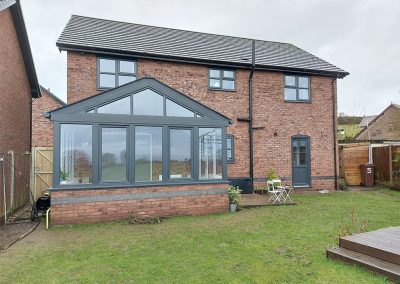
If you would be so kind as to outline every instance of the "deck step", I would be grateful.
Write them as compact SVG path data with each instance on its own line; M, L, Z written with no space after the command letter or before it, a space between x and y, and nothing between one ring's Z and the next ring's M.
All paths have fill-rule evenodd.
M354 251L341 247L335 247L337 248L328 249L326 252L328 258L352 264L356 264L361 266L377 274L380 274L385 276L396 282L400 281L400 265L385 261L381 259L373 257Z
M395 264L400 265L400 231L396 228L389 228L385 230L381 230L355 235L339 238L339 246L343 248L358 252L366 255L384 260Z

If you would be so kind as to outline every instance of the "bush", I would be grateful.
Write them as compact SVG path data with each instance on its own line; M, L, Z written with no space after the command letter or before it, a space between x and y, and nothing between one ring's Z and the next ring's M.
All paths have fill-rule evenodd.
M240 199L241 191L239 187L230 186L228 187L228 191L229 203L232 204L237 204L239 199Z
M130 211L129 213L128 211L128 223L133 224L159 224L164 222L167 218L165 217L156 217L158 216L153 217L149 217L141 218L137 216L134 212Z

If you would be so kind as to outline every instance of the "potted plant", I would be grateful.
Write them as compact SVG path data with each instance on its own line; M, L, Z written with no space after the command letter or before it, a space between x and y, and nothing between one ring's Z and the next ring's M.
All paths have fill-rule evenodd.
M69 176L70 175L66 172L60 171L60 184L66 184Z
M267 181L270 181L275 179L279 179L279 177L276 172L274 168L273 167L269 167L268 171L267 172Z
M340 179L339 184L339 189L342 190L347 190L348 183L347 183L345 179Z
M237 208L237 205L240 198L241 192L240 187L230 186L229 185L228 190L229 204L230 202L229 208L230 212L236 212Z

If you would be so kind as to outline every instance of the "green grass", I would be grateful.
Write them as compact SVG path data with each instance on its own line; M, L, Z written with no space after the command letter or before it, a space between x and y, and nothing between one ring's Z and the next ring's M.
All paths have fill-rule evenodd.
M369 224L368 230L400 225L400 192L385 190L364 192L339 192L326 195L311 194L293 196L298 205L292 206L264 207L244 210L234 214L230 213L197 217L177 217L169 219L164 224L150 225L131 225L126 222L116 222L86 225L62 226L53 227L48 231L40 229L0 254L0 283L7 283L336 283L387 283L385 278L373 275L361 268L331 261L325 258L325 249L336 244L342 218L348 220L348 214L354 208L360 220L368 220Z
M341 132L338 133L338 139L340 140L354 138L361 130L362 129L358 127L358 124L343 124L338 126L338 130L344 129L344 134L341 134Z

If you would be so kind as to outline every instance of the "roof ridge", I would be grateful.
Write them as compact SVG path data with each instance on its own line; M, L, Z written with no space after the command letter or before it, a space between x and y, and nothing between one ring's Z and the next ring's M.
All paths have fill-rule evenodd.
M58 102L62 105L64 106L68 104L65 102L53 93L49 90L51 89L46 88L42 85L40 84L39 86L41 90L42 91L46 93L52 98Z
M204 34L217 36L234 38L237 39L242 39L251 41L253 40L263 42L268 42L273 43L290 45L294 46L293 44L286 42L273 41L260 39L243 37L237 36L228 35L213 33L196 31L183 29L176 28L164 27L153 25L142 24L124 21L100 18L73 14L72 13L71 17L77 17L94 19L98 20L107 21L125 24L129 24L141 26L146 27L150 27L162 29L173 30L178 31L189 32L199 34Z

